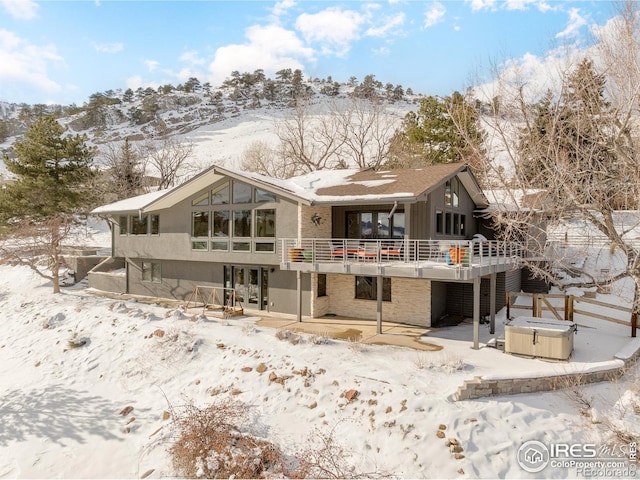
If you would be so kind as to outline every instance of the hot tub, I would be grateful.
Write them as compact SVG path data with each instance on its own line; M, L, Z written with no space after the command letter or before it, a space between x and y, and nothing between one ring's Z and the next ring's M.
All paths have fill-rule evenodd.
M575 323L571 322L552 319L531 317L517 317L505 324L505 352L543 358L563 360L568 360L573 350L573 338L577 328Z

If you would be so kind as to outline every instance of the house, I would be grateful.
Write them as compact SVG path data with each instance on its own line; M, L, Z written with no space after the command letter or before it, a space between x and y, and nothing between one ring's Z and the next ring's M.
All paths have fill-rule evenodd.
M213 166L179 186L102 206L91 212L112 220L112 257L89 272L89 286L100 290L188 300L197 286L214 287L232 293L245 310L267 311L316 317L332 314L376 320L380 329L381 319L430 327L449 314L475 318L475 346L480 316L491 316L504 305L505 290L520 290L519 245L489 240L479 234L481 222L474 213L489 206L471 171L463 164L446 164L414 169L385 171L363 170L320 171L285 180Z

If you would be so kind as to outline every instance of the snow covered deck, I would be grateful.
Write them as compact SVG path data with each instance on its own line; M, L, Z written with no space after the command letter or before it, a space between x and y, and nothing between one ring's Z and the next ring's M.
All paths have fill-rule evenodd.
M520 244L494 241L419 240L367 239L328 239L305 238L301 239L281 239L279 246L281 269L308 272L352 274L356 275L423 278L446 280L470 280L490 274L509 270L517 267L524 255L524 250Z

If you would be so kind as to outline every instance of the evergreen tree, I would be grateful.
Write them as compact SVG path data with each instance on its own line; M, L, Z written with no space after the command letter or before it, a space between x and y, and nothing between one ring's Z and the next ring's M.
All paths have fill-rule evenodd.
M442 98L431 96L422 99L417 112L410 112L406 115L401 128L392 139L389 166L400 167L414 167L433 164L459 162L475 163L475 154L469 147L469 139L481 140L483 134L478 125L478 114L466 101L460 93L455 92L449 97Z
M85 144L86 137L77 136L64 136L65 130L52 116L39 117L26 133L24 139L14 144L15 158L3 157L8 170L18 178L0 191L0 221L17 233L26 232L39 240L38 247L30 251L8 251L3 246L3 253L29 266L42 276L52 280L55 293L59 292L59 270L62 263L61 244L72 221L72 215L81 212L92 198L83 188L94 174L90 165L95 151ZM35 259L44 253L49 258L50 274L46 273Z

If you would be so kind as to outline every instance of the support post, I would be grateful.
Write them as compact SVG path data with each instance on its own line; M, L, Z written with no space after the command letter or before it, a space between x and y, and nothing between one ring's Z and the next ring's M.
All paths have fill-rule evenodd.
M376 316L377 324L377 333L382 335L382 307L383 285L383 277L377 277L377 312Z
M481 278L476 276L473 281L473 347L474 351L479 349L479 341L480 313L479 315L480 307L480 292Z
M296 299L297 305L296 303L297 322L302 322L302 290L301 271L297 270L296 272L296 276L297 292Z
M496 299L496 293L497 275L495 272L490 275L490 334L495 334L495 321Z
M631 318L631 337L635 338L636 337L637 323L637 314L634 312L633 311Z

